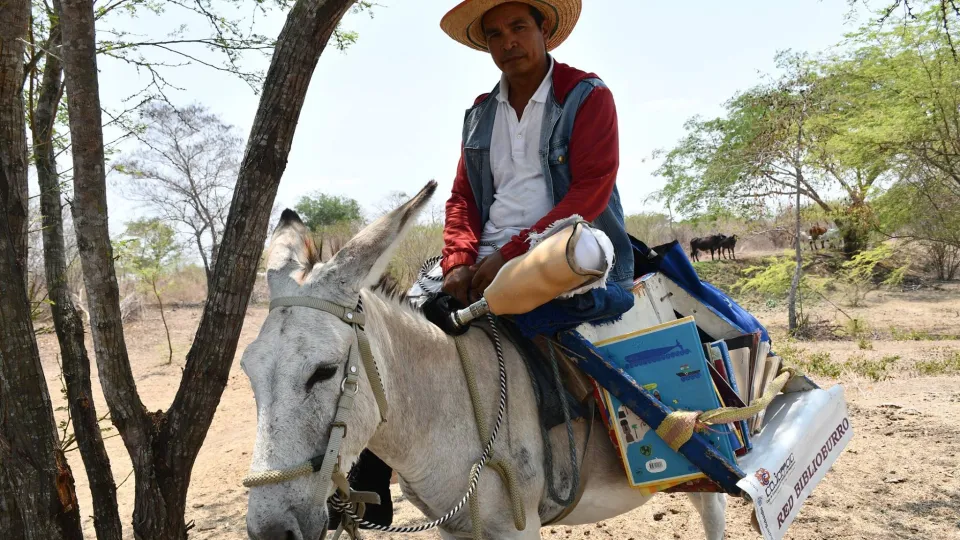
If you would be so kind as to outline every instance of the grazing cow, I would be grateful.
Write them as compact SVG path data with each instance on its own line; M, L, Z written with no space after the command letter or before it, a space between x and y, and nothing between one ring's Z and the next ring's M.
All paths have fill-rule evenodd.
M726 238L726 235L721 234L711 235L712 236L694 238L690 241L691 253L691 257L695 261L699 261L698 253L701 251L705 252L709 251L711 255L711 260L714 260L714 252L719 250L721 242Z
M843 239L840 232L837 228L830 228L824 234L822 238L831 249L837 250L843 248Z
M816 243L819 239L821 243L821 248L824 248L825 241L820 238L827 233L827 229L821 226L817 222L817 224L810 228L808 232L811 238L810 243L811 249L816 250Z
M739 237L735 234L731 236L727 236L721 241L719 246L720 250L721 258L725 252L728 254L728 258L735 259L735 248L738 238Z

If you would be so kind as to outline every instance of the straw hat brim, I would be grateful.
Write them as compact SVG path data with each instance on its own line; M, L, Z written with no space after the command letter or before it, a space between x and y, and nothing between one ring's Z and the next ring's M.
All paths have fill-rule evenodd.
M517 1L534 6L544 15L546 27L551 31L545 45L548 51L553 50L567 39L574 29L581 11L581 0L465 0L445 14L440 24L442 30L454 40L476 50L487 52L486 40L481 27L481 18L489 10L499 5L513 1Z

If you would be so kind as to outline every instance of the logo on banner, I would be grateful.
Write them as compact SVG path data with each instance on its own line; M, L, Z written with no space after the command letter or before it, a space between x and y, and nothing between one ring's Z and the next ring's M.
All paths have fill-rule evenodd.
M755 476L757 480L762 484L760 485L766 486L770 483L771 477L770 472L763 468L761 468L755 472Z
M764 493L768 500L776 496L780 490L782 481L792 472L796 464L795 456L792 452L775 472L771 473L763 469L760 470L767 473L767 483L763 483L763 480L758 478L763 485L765 489Z

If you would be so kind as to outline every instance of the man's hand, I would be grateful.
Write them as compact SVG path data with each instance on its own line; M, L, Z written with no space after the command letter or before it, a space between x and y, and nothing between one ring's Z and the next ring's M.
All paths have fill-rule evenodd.
M452 268L443 278L442 291L454 297L465 306L469 304L469 296L471 283L475 273L475 269L471 266L463 265Z
M505 263L504 257L501 252L497 251L469 268L475 271L473 275L470 289L474 298L470 299L474 301L479 299Z

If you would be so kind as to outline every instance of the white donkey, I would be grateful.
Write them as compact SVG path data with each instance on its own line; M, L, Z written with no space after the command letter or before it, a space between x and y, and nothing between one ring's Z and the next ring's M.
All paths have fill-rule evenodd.
M252 472L293 468L330 452L335 437L343 441L327 458L347 471L367 447L398 473L405 496L432 520L444 514L459 501L468 488L470 470L483 453L467 386L454 341L401 299L371 287L378 281L398 244L437 187L433 181L409 202L363 229L327 263L320 263L306 230L294 212L285 211L272 237L268 253L268 281L271 299L285 299L271 309L256 340L245 350L241 365L253 385L258 421ZM547 497L544 457L537 407L526 368L513 345L504 342L503 356L508 380L508 404L493 456L513 465L527 521L522 531L515 528L505 487L496 471L484 468L477 492L484 539L539 539L541 524L550 522L563 511ZM250 489L247 523L250 538L288 540L323 538L328 518L325 501L332 492L328 466L319 472ZM651 498L630 488L604 427L597 422L582 461L582 496L574 511L556 524L584 524L605 520L637 508ZM498 365L493 345L485 332L473 328L462 338L476 366L476 379L488 424L493 426L499 389ZM726 502L723 494L691 494L709 540L723 539ZM550 432L559 494L568 492L571 474L564 426ZM363 318L378 374L356 366L357 331L352 317ZM439 529L443 539L471 538L471 513L465 508ZM351 396L352 406L334 421L344 394ZM580 449L586 434L585 422L577 422L575 431ZM385 396L385 411L378 406L375 389ZM316 306L343 306L336 315ZM362 315L352 313L362 297Z

